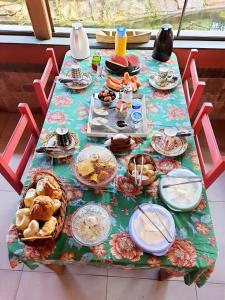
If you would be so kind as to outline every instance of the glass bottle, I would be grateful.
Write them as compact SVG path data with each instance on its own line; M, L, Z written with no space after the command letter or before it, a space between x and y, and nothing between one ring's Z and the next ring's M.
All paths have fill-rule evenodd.
M126 54L127 36L126 32L126 28L124 27L117 27L116 31L115 40L115 55L118 56L125 56Z
M157 60L164 62L166 62L170 57L172 53L173 45L173 36L172 25L170 24L165 24L163 25L162 25L161 29L157 35L154 45L152 57Z

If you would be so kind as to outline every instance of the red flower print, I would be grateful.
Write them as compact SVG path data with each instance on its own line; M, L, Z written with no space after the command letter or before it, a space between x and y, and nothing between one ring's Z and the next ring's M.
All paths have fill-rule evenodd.
M194 266L196 262L196 251L194 247L190 241L184 240L179 240L177 239L169 250L167 254L166 255L168 259L172 264L177 266L180 267L186 267L190 268Z
M68 60L63 63L63 68L68 67L70 67L75 63L73 59L69 60Z
M216 243L216 239L215 236L212 236L210 239L210 245L213 247L215 247Z
M54 101L55 106L64 107L69 106L72 102L72 98L67 96L57 96L53 98L53 103Z
M148 104L146 107L146 109L150 112L155 113L159 112L159 110L156 105L152 104Z
M180 162L176 161L175 159L169 158L164 158L164 159L157 161L156 160L156 165L158 170L163 173L167 173L173 170L174 169L179 168L180 166Z
M147 73L149 70L147 65L143 64L141 66L141 73Z
M7 235L7 243L13 243L18 237L18 232L15 224L11 224Z
M24 254L26 259L31 260L35 260L47 258L53 251L55 246L55 243L54 243L43 246L39 246L33 247L25 245L24 250Z
M116 186L118 190L122 193L127 196L135 196L141 193L141 188L134 184L133 181L128 178L124 176L118 176L116 182Z
M81 107L77 109L78 113L78 118L76 119L81 120L83 120L87 115L88 117L89 112L87 108L85 107Z
M147 187L146 192L149 195L155 199L159 198L158 197L159 187L159 180L158 180L154 182L149 186Z
M62 260L68 262L73 262L75 258L75 254L72 252L65 252L60 256L60 260Z
M199 205L193 210L202 211L206 206L206 200L203 198L201 198Z
M153 91L150 96L150 97L154 99L167 100L170 98L170 92L166 91L154 90Z
M87 124L86 124L81 128L81 132L84 134L88 133L87 132Z
M66 191L67 199L71 200L75 200L80 199L83 197L83 191L79 188L74 187L74 185L70 184L65 184L64 186Z
M176 106L170 106L168 112L168 118L172 120L182 120L186 118L187 116L187 114L185 110L181 108L179 108Z
M47 114L47 122L49 123L56 124L63 123L65 122L67 118L66 114L63 113L59 111L57 111Z
M202 260L203 260L209 265L211 265L213 263L213 259L205 256L203 255L202 254L199 258Z
M99 258L105 256L107 253L105 249L105 246L103 242L102 244L95 246L92 247L92 253L93 253L95 257Z
M202 222L195 222L195 224L196 230L206 236L208 236L211 230L209 226L206 224Z
M131 157L134 155L130 154L126 156L124 156L119 158L120 163L125 166L127 166Z
M112 262L114 261L110 258L106 259L102 259L100 262L100 264L107 265L114 263Z
M12 268L16 268L19 264L20 263L19 259L10 259L9 264L10 262L10 267Z
M139 261L141 256L143 255L143 253L135 244L131 239L128 233L124 232L120 232L112 235L112 238L109 243L112 247L111 246L111 251L112 255L116 257L118 259L123 259L123 258L133 261L131 262Z
M161 259L157 257L154 256L150 257L147 261L147 265L153 268L157 268L161 266Z
M68 236L72 236L72 223L71 225L72 214L68 216L67 215L64 222L64 226L63 227L62 232Z

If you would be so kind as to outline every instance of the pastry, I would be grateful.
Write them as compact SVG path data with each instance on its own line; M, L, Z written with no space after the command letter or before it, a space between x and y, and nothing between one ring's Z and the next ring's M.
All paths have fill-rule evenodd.
M36 191L38 195L43 195L48 196L55 199L61 199L62 195L62 191L57 181L51 176L47 176L42 178L37 182Z
M32 204L34 199L35 199L36 195L36 190L33 188L32 188L28 190L26 194L24 199L25 207L31 207Z
M107 172L103 170L99 172L98 177L98 182L106 181L110 174Z
M35 198L31 207L31 212L30 210L31 218L31 219L39 221L48 221L54 213L55 209L53 200L48 196L39 196Z
M23 230L27 228L30 222L30 209L28 208L24 208L17 210L16 215L16 226L18 230Z
M41 229L39 230L38 235L41 236L48 236L52 234L55 229L57 223L57 219L56 218L52 216L49 221L45 222L45 223Z
M61 206L61 201L57 199L53 199L54 210L54 214Z
M91 174L95 171L93 164L91 161L82 161L84 162L79 162L77 165L77 169L78 173L82 176L87 176Z
M39 224L36 220L32 220L29 224L27 230L26 228L23 232L23 236L26 237L24 238L31 237L37 236L37 234L39 230Z

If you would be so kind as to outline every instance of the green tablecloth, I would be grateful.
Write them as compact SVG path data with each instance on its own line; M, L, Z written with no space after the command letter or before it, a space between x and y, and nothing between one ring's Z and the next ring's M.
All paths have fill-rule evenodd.
M124 195L111 184L110 190L97 195L93 191L82 189L74 178L73 167L73 159L53 160L43 155L35 155L26 184L29 182L29 178L36 169L43 168L52 169L63 181L68 189L69 203L64 228L55 245L35 248L24 245L17 237L15 225L11 225L8 236L8 249L11 266L15 267L19 262L23 262L31 268L35 268L40 263L68 263L72 262L91 263L102 265L117 265L129 268L145 268L160 267L167 268L173 275L184 275L185 283L189 285L195 281L199 287L203 285L213 270L217 255L217 246L205 191L203 191L201 201L198 207L191 212L177 213L171 211L176 225L176 241L165 256L157 257L144 253L134 245L128 234L128 225L129 219L136 205L132 198ZM138 92L145 94L147 108L148 126L151 131L153 127L164 127L170 125L181 127L190 127L190 122L185 101L181 79L177 88L171 92L162 92L155 90L148 85L148 71L157 71L160 65L166 66L179 74L179 70L176 55L172 55L170 60L163 64L153 59L150 51L131 51L141 58L142 69L138 76L142 84ZM91 59L80 62L83 70L92 73L93 84L80 93L72 93L61 84L57 82L38 145L48 132L52 131L60 124L64 124L79 135L81 149L89 144L101 144L103 139L89 138L85 135L91 94L98 91L104 84L104 79L97 78L91 67ZM78 245L71 236L71 216L76 209L89 201L103 204L112 216L112 231L109 239L102 244L91 248ZM132 151L132 154L142 152L150 153L156 161L158 169L162 172L167 172L172 169L182 166L188 168L201 176L199 163L193 138L188 138L189 145L185 154L175 159L168 158L160 156L152 149L149 136L147 139L138 141ZM152 185L148 186L144 193L137 197L139 203L149 202L164 205L158 195L158 179ZM69 52L66 53L61 72L66 74L74 62ZM131 155L118 158L118 171L122 176L126 171L126 165ZM101 50L102 64L108 55L112 54L112 50Z

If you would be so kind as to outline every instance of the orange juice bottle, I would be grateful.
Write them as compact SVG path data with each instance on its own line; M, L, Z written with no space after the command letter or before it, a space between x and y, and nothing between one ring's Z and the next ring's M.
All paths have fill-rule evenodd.
M124 27L117 27L116 31L115 40L115 55L118 56L125 56L126 54L127 36L126 32L126 28Z

